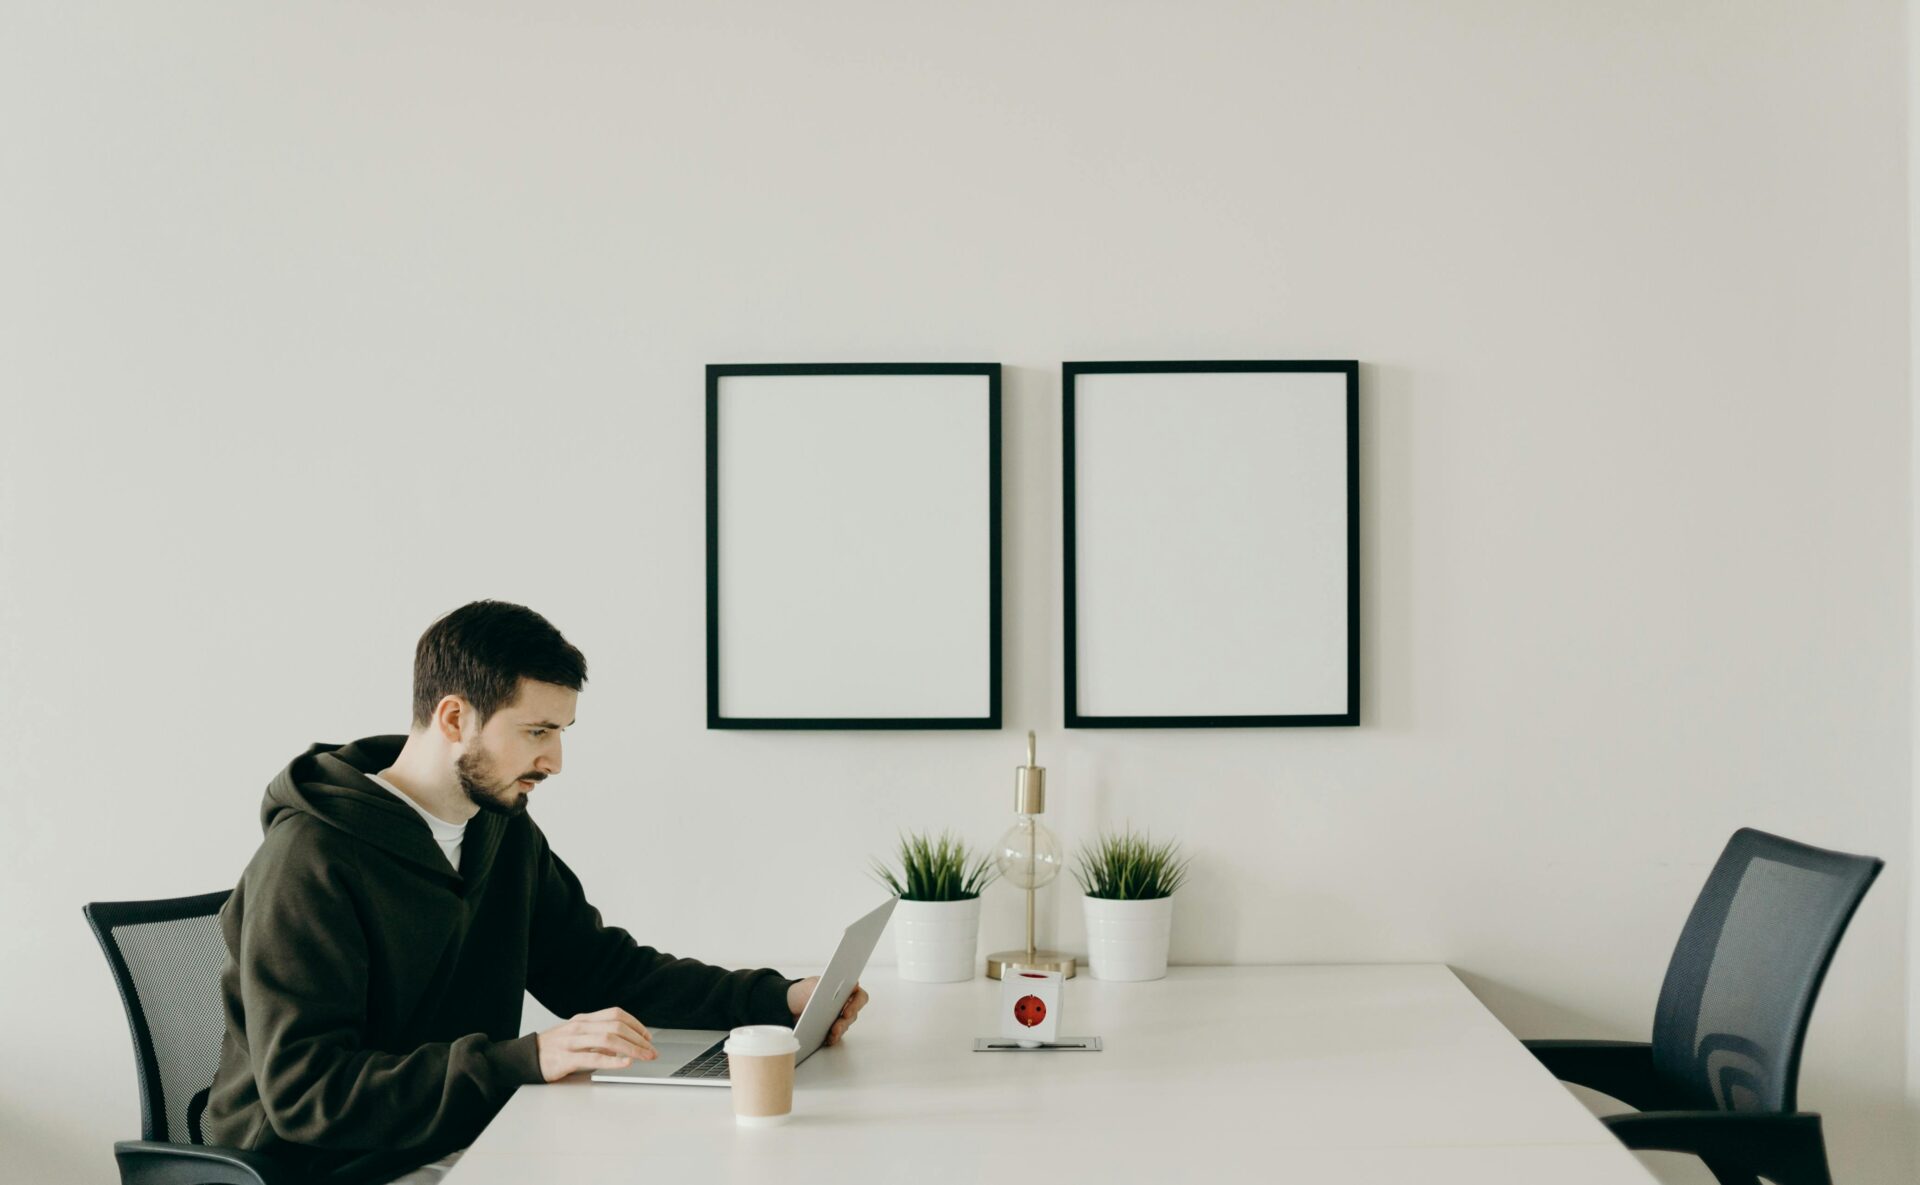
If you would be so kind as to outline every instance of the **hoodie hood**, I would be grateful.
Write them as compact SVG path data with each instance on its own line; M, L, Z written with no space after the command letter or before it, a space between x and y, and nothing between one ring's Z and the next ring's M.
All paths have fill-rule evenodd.
M399 734L365 738L343 745L314 743L268 783L260 817L265 832L290 814L307 814L444 880L461 881L433 839L430 829L415 809L365 776L391 766L408 738ZM506 820L484 810L469 820L462 846L462 870L478 884L490 862Z

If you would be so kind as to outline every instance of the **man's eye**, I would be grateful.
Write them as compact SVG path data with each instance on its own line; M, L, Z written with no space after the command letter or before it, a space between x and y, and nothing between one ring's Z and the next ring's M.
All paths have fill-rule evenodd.
M545 735L547 731L546 729L533 729L529 731L531 736L537 739Z

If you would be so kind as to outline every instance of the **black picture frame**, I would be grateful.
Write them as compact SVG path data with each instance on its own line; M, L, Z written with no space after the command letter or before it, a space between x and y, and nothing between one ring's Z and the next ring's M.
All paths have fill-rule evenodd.
M707 728L721 730L994 730L1002 728L1002 536L1001 365L997 363L823 363L755 364L711 364L706 367L706 508ZM978 715L917 716L784 714L730 715L723 711L721 601L723 588L721 522L722 386L729 377L793 377L878 376L975 376L985 379L987 441L985 502L989 533L985 578L987 585L987 682L984 712Z
M1126 361L1064 362L1062 369L1062 400L1064 599L1064 721L1066 728L1220 728L1356 726L1360 723L1361 676L1359 459L1359 363L1353 360L1237 361ZM1078 553L1080 544L1076 482L1076 386L1083 376L1109 374L1226 374L1245 373L1326 374L1344 376L1345 558L1345 704L1342 710L1314 712L1186 713L1149 712L1092 714L1081 710L1080 648L1082 643L1078 604L1082 592ZM1209 576L1230 578L1231 573L1196 574L1195 586L1203 585Z

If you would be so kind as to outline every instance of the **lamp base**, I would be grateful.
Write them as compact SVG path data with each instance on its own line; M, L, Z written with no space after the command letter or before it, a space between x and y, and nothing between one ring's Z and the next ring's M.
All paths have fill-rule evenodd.
M1074 978L1076 970L1076 956L1061 952L1037 949L1031 956L1023 949L998 952L988 955L986 975L991 979L1001 979L1005 970L1030 970L1062 973L1063 978Z

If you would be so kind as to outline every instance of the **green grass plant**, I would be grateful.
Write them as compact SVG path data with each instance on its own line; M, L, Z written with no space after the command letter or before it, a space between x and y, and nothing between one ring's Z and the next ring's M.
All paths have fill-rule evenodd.
M1129 825L1125 831L1099 833L1091 844L1078 852L1073 872L1087 897L1133 901L1169 897L1186 881L1191 857L1181 857L1175 841L1156 843L1146 833L1135 834Z
M936 837L928 833L911 832L901 834L897 854L898 870L879 859L874 860L873 869L877 880L901 900L945 902L974 898L998 876L988 856L973 857L966 843L946 831Z

